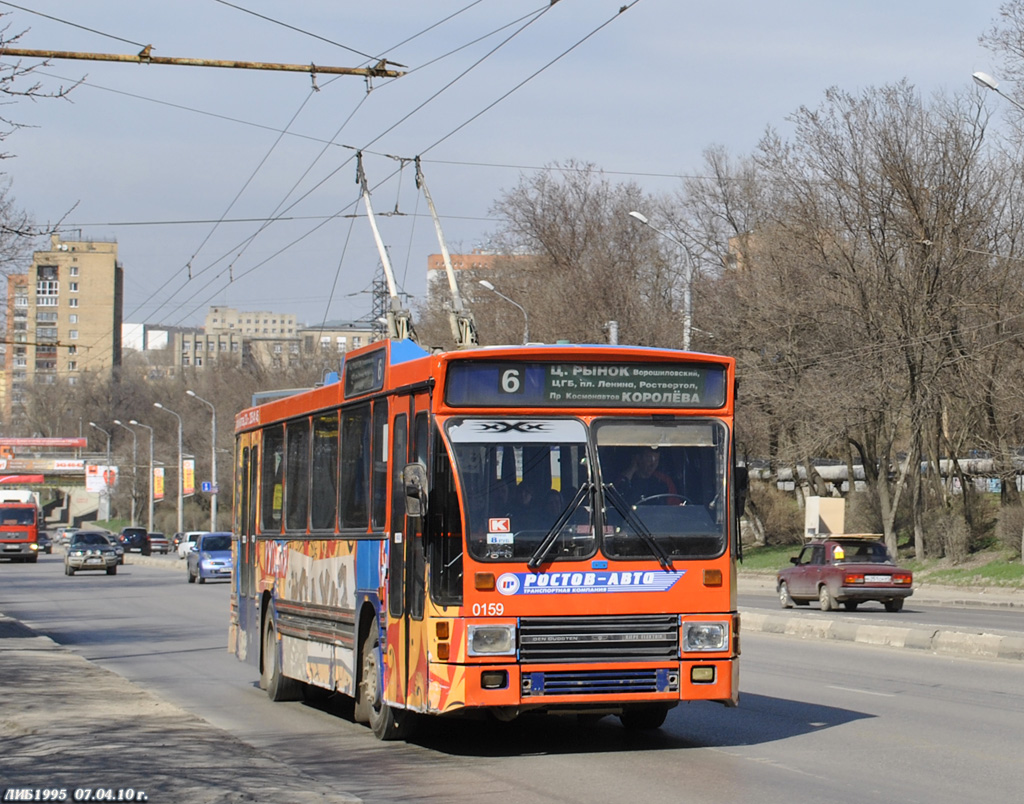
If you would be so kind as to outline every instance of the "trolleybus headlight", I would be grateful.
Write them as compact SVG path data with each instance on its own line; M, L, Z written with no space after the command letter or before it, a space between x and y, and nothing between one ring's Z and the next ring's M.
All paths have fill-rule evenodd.
M703 651L724 651L728 649L729 641L729 627L727 622L710 622L686 621L683 626L683 648L684 652Z
M468 625L468 652L470 656L491 655L508 655L516 653L515 625Z

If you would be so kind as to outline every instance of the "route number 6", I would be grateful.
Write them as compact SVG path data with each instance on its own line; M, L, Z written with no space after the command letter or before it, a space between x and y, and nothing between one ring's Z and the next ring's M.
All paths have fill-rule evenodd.
M504 370L501 375L500 385L502 393L514 394L522 392L522 370L518 368L513 368Z

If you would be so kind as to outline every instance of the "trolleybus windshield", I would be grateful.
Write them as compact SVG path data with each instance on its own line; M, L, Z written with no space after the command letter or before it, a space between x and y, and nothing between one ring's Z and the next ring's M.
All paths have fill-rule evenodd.
M578 419L527 419L465 418L451 421L447 429L462 487L470 555L481 561L526 561L533 565L550 560L579 560L593 557L599 549L607 558L629 560L656 558L664 564L674 559L712 558L724 553L728 532L724 502L728 455L726 426L715 420L597 419L591 427L596 459L588 442L588 428Z

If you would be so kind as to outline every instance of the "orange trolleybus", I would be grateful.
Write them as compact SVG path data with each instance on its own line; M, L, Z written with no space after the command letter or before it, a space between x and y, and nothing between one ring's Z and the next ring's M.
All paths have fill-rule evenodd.
M678 702L700 700L736 705L738 695L739 620L734 576L745 473L735 467L733 442L734 364L732 358L637 347L559 345L485 348L431 355L409 341L383 341L347 354L338 381L244 410L236 416L235 507L236 555L229 645L239 658L259 668L262 685L274 701L321 689L353 697L355 717L382 739L404 738L417 717L487 711L504 720L526 712L616 714L627 728L657 728Z

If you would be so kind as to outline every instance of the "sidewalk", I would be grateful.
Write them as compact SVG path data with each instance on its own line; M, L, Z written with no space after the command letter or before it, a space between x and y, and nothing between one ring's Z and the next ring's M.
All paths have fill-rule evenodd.
M0 799L7 800L8 790L66 790L66 801L86 800L74 794L79 790L103 790L91 800L124 800L202 804L235 804L277 801L299 804L337 804L357 802L361 799L335 790L280 763L198 717L157 698L131 682L84 659L16 621L0 613L0 677L4 691L0 722L0 743L3 747L3 760L0 764Z

